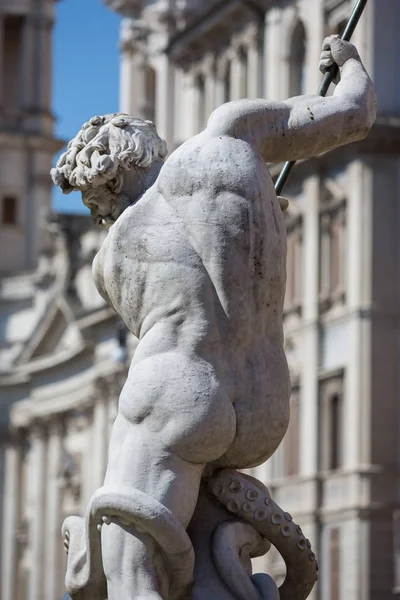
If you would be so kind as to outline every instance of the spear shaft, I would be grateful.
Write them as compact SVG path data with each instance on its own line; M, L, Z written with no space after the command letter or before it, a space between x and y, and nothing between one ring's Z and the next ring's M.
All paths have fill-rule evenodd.
M361 16L367 3L367 0L358 0L355 6L344 31L341 37L342 41L350 41ZM287 161L285 164L275 184L275 188L277 195L281 195L282 192L287 182L292 170L296 163L296 161ZM325 97L332 82L336 77L339 69L337 65L333 64L325 74L322 82L318 90L317 95Z

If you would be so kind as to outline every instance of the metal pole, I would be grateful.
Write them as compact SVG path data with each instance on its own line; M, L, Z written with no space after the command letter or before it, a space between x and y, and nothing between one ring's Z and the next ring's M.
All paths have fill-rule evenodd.
M350 41L351 38L367 3L367 0L358 0L344 31L341 38L344 41ZM296 161L288 161L284 166L275 184L275 188L277 195L281 195L282 192L287 182L292 170L296 163ZM325 74L322 82L317 93L318 96L325 97L332 82L335 78L338 72L338 66L334 63Z

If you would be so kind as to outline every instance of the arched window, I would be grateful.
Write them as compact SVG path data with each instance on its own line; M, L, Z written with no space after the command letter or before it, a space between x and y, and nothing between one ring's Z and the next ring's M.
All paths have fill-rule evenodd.
M303 23L299 21L294 30L292 36L290 48L289 71L289 96L291 97L300 95L305 93L306 81L306 35Z

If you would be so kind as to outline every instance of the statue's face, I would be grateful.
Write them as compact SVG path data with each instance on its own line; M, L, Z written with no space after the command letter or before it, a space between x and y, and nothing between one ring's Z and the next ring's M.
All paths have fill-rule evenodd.
M94 224L107 228L111 226L118 216L113 214L113 209L110 194L110 192L105 185L103 186L98 186L82 192L82 201L90 210L92 219Z

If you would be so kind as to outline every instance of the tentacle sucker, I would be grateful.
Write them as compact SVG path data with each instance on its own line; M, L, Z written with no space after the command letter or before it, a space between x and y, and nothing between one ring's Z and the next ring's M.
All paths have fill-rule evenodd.
M291 515L285 512L271 499L264 486L257 484L257 480L248 477L234 470L225 469L216 473L209 482L209 488L212 494L233 514L252 525L259 533L270 541L278 549L285 561L287 568L287 574L284 582L279 589L280 600L305 600L310 593L317 579L318 565L310 543L304 536L300 527L294 523ZM254 576L254 583L260 583L259 576ZM243 595L243 600L248 599Z

